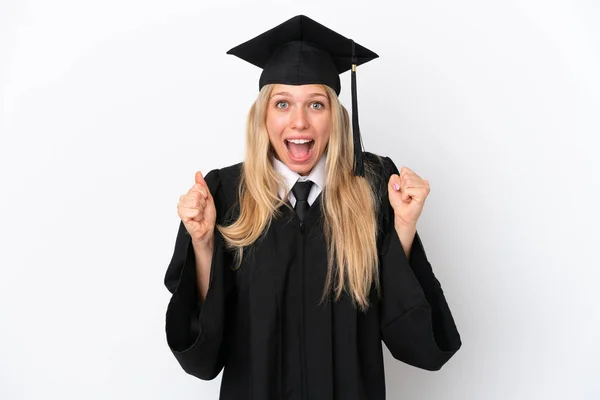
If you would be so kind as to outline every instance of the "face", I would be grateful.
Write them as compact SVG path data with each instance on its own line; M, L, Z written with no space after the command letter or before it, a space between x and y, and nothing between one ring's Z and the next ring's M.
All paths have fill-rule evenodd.
M271 144L276 152L277 157L291 169L301 175L308 175L325 151L330 136L331 126L331 107L325 90L319 85L278 85L273 88L272 94L269 100L266 118L266 126Z

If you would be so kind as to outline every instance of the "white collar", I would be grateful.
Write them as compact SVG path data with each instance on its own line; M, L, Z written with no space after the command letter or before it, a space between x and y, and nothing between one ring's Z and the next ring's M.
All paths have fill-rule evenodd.
M303 181L309 180L314 183L311 189L308 200L311 205L313 202L323 189L325 181L325 175L326 153L324 153L313 168L308 176L302 176L292 170L280 160L273 156L273 165L276 171L284 178L286 186L285 188L279 188L279 194L282 199L287 191L290 195L290 200L294 206L295 200L291 191L292 188L298 180Z

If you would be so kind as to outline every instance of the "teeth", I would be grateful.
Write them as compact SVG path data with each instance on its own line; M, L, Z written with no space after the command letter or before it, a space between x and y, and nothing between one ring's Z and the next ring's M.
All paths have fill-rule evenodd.
M303 139L289 139L288 141L295 144L303 144L311 142L313 140Z

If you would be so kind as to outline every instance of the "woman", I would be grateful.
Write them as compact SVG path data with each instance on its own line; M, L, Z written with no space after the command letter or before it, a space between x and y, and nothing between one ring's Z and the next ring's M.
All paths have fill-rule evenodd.
M247 126L247 146L245 162L208 172L205 178L198 171L195 185L179 200L178 211L181 221L173 255L164 280L172 295L166 315L167 342L184 371L201 379L214 379L224 367L220 399L370 399L385 399L382 340L396 359L426 370L438 370L461 346L460 337L440 285L434 275L415 227L430 189L428 182L406 167L399 171L391 160L361 151L356 108L355 67L353 73L353 130L346 109L339 103L339 74L378 55L306 17L300 15L229 51L263 69L258 98L251 108Z

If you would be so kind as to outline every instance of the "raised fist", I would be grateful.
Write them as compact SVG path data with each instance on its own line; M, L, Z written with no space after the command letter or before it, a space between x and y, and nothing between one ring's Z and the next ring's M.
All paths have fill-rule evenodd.
M216 208L210 191L200 171L195 173L195 183L188 192L180 197L177 209L180 217L187 231L191 235L193 246L211 245L213 238L216 219Z

